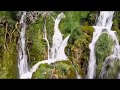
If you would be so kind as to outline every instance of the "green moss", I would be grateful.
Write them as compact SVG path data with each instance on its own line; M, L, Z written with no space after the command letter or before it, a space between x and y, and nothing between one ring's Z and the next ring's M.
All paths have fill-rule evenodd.
M46 22L47 37L50 45L51 47L52 45L52 40L54 32L54 23L55 23L51 17L49 16L48 15ZM55 13L55 12L54 11L54 13ZM55 18L56 18L56 17L55 16Z
M17 49L16 51L17 46L16 41L17 43L17 39L19 36L17 30L15 29L15 25L16 21L12 18L10 13L11 13L13 12L5 11L0 11L0 18L1 22L0 29L0 78L3 79L11 79L16 78L18 77L17 64ZM5 26L7 23L8 25L8 26L6 29ZM5 31L7 28L7 34ZM6 35L6 40L5 38Z
M81 30L85 33L89 35L92 35L94 31L94 28L91 26L82 26Z
M14 44L13 43L9 46L11 46L10 51L4 51L3 56L3 58L0 62L0 78L2 79L6 79L17 78L18 77L18 73L17 68L18 70L17 65L17 59L16 55L17 57L16 53L18 52L16 52Z
M43 17L39 16L35 23L33 23L28 26L26 35L27 39L27 45L29 49L29 53L30 55L29 59L31 59L29 61L31 66L32 66L36 63L41 60L44 60L44 55L46 52L46 44L44 40L43 39L43 23L42 18Z
M120 63L119 59L115 58L110 58L109 60L111 61L105 64L107 64L105 68L106 68L106 72L105 70L106 73L104 73L104 77L101 78L104 79L117 79L120 71Z
M99 75L104 61L106 57L110 55L112 52L113 45L113 41L111 37L106 33L103 33L99 38L96 44L95 48L96 56L97 70L97 78L98 76Z
M120 61L118 60L113 60L113 66L111 67L109 67L107 74L108 72L107 76L107 79L117 79L117 77L120 71Z
M69 58L73 63L76 67L76 68L81 76L84 77L86 75L87 71L88 62L89 58L89 43L91 42L92 38L92 34L94 30L93 27L89 26L80 26L74 29L76 30L73 31L71 36L68 42L68 44L66 48L66 52L69 57Z
M120 12L118 11L116 12L115 12L113 21L112 30L116 31L117 32L117 36L120 44L120 25L119 27L120 21Z
M1 46L3 47L0 53L2 55L0 59L0 78L3 79L1 78L5 79L9 78L7 79L13 78L17 78L18 75L17 70L17 55L16 46L16 42L14 42L14 38L12 41L8 43L9 40L5 42L7 42L6 46L7 45L6 47L8 48L6 50L4 44ZM5 36L0 36L3 37Z
M47 49L48 48L47 45L46 41L43 39L43 34L44 22L44 18L40 16L39 16L35 23L33 23L28 26L27 37L28 41L27 39L27 45L29 49L30 54L30 58L29 62L31 63L31 67L32 66L39 61L47 59L47 52L48 54ZM48 38L50 46L52 45L52 38L54 30L54 22L50 16L45 17L47 18L46 21L47 39Z
M61 32L64 34L64 38L69 34L76 28L80 26L80 15L81 13L77 11L73 11L75 12L71 11L67 12L68 11L64 12L65 16L65 18L61 20L60 27Z
M63 62L59 62L55 63L55 67L57 72L55 73L57 74L59 78L64 79L75 79L76 77L75 69L71 63L69 62L71 61L61 61Z
M49 79L51 76L53 68L53 66L46 64L41 64L35 73L34 73L32 78L35 79Z
M88 46L91 41L92 34L94 29L88 26L89 25L92 23L90 22L95 20L95 12L85 11L64 11L64 13L66 17L65 18L61 20L59 28L63 35L63 39L64 38L71 33L70 39L69 39L67 48L65 50L66 54L70 57L69 58L76 68L81 75L84 76L86 73L86 67L88 62L89 52ZM4 39L5 33L5 25L0 25L0 72L0 78L17 78L17 49L16 51L19 35L19 34L15 29L15 32L11 35L6 34L7 38L7 42L6 40L7 47L7 51L5 48L5 37ZM44 25L43 17L39 16L35 23L31 23L31 24L27 26L26 33L27 52L28 56L28 61L30 66L32 66L39 61L47 59L47 44L43 38L43 23ZM62 62L58 62L52 65L50 65L44 64L40 65L39 69L34 73L33 78L76 78L75 70L72 64L68 61L64 61ZM4 23L6 19L6 23L3 24L9 23L9 28L8 30L10 34L14 29L15 28L14 25L16 22L16 15L17 11L12 11L14 12L8 11L0 11L0 20ZM52 43L52 39L54 31L54 22L51 16L47 16L46 26L47 30L47 36L51 47ZM54 11L51 15L55 18L57 17L57 15L62 11ZM84 27L82 27L82 25L87 25Z
M64 61L60 62L57 62L53 64L50 65L46 64L41 64L37 70L33 75L34 80L35 79L39 79L37 78L42 79L75 79L76 77L76 75L75 70L73 66L70 62L71 61Z

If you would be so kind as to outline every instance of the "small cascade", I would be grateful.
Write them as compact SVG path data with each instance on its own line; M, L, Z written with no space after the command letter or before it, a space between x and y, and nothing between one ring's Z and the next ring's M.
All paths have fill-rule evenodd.
M101 11L99 17L98 18L98 22L97 20L96 26L93 26L95 30L94 29L92 41L89 45L90 53L90 57L88 69L87 78L91 79L95 78L96 74L96 62L95 49L95 45L98 39L103 32L105 32L109 34L113 39L113 41L117 42L116 43L114 48L113 55L114 57L114 55L119 56L118 54L118 51L117 51L119 47L118 41L114 30L113 32L111 29L113 21L112 23L112 21L114 12L112 11ZM117 52L117 53L115 52L116 50Z
M51 49L49 43L49 42L47 38L46 25L46 20L45 18L44 28L43 32L44 30L44 38L42 39L45 39L47 43L48 47L48 59L46 60L41 61L35 64L30 70L31 71L29 71L25 73L21 76L23 79L31 79L32 77L33 72L35 72L38 68L40 64L45 64L45 63L49 64L54 63L58 61L62 61L67 60L67 56L65 55L65 51L64 50L67 45L67 43L69 39L70 35L68 35L63 41L63 37L60 31L59 32L59 27L58 27L61 20L61 19L65 17L64 13L60 13L54 21L55 21L54 30L53 40L52 38L53 41Z
M18 62L19 76L20 79L21 77L21 76L27 72L28 72L28 66L27 59L27 55L25 49L26 51L25 47L26 49L25 44L25 39L26 41L25 36L26 22L26 11L24 11L20 21L21 30L20 33L20 37L18 45L19 44L18 54L19 52Z

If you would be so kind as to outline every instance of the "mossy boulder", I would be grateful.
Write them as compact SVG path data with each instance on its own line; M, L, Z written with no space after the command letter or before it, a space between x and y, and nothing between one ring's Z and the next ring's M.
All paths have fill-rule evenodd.
M76 74L75 69L71 63L69 62L71 61L59 61L61 62L56 62L50 65L46 64L41 64L37 70L33 75L33 78L36 79L75 79L76 78Z
M117 79L120 72L120 60L118 58L112 57L108 57L104 62L101 73L99 77L99 78L104 79Z
M101 35L96 43L95 49L96 57L97 71L97 79L99 75L100 74L103 63L105 61L106 57L107 57L112 54L112 50L114 45L113 42L112 37L111 39L111 35L110 37L107 33L102 33L102 35Z
M118 59L115 60L114 58L112 62L113 64L113 66L109 67L107 73L107 79L117 79L118 77L119 72L120 74L120 60Z

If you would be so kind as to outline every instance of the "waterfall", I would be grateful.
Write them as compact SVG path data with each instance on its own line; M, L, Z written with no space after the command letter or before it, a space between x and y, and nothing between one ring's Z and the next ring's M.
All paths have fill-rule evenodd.
M29 71L28 67L27 58L25 42L26 39L25 38L26 20L26 11L24 11L22 17L21 15L20 26L20 36L18 44L19 44L18 53L18 60L19 78L22 79L30 79L32 78L32 74L37 70L40 64L45 64L45 63L49 64L54 63L58 61L63 61L68 59L68 58L65 53L65 48L69 39L71 34L69 35L64 39L63 40L63 36L59 29L59 24L61 20L61 19L65 18L65 16L63 12L59 14L58 15L55 20L53 17L55 23L54 26L54 34L52 40L52 47L50 47L49 42L47 38L46 23L46 19L45 17L44 27L43 31L44 31L43 39L46 41L48 48L47 53L48 51L48 59L46 60L40 61L33 66ZM94 30L92 40L90 44L89 45L90 52L89 63L88 67L87 78L91 79L95 78L96 74L96 62L95 47L96 43L101 35L102 33L106 33L113 38L114 46L112 50L112 54L110 56L106 57L105 61L104 61L102 69L99 76L100 78L104 78L104 76L106 73L107 72L105 68L108 65L106 64L111 64L112 66L112 62L115 58L120 59L120 48L118 40L116 34L116 32L111 30L112 24L113 23L112 21L114 12L112 11L101 11L97 21L96 26L93 26ZM81 78L76 69L76 74L78 79L82 79ZM118 78L120 78L120 74L119 72Z
M93 34L92 41L89 45L90 52L90 56L88 69L87 78L91 79L95 78L96 72L96 62L95 49L95 45L97 41L100 36L104 31L106 28L106 33L107 33L114 39L112 40L116 42L116 44L114 48L114 52L112 56L116 55L119 56L117 51L119 47L119 44L114 30L113 32L111 29L113 21L112 23L112 21L114 12L112 11L101 11L99 17L98 18L98 22L97 20L96 26L93 26L95 30L94 30Z
M61 19L65 17L64 13L59 13L61 14L58 14L57 18L53 21L55 21L54 29L54 33L52 41L53 43L52 42L52 47L50 48L49 42L47 38L46 25L46 20L45 18L44 28L43 32L44 30L44 38L42 39L45 39L47 43L48 47L48 59L46 60L40 61L33 66L28 72L28 70L23 74L22 74L21 78L24 79L31 79L32 77L33 72L35 72L38 68L40 64L45 64L45 63L49 64L54 63L58 61L62 61L67 60L68 57L65 55L65 51L64 50L67 45L67 43L69 39L70 35L69 35L63 40L62 36L63 37L60 31L59 32L59 27L58 27L61 20ZM25 39L24 37L24 41L25 43ZM27 63L27 58L26 60ZM27 57L27 55L25 56ZM25 31L25 28L24 29Z
M21 28L19 41L18 45L19 44L18 54L19 53L18 57L19 55L18 60L18 64L19 74L19 78L21 78L21 76L27 72L28 72L28 66L27 59L27 55L25 49L26 48L25 45L25 36L26 22L26 11L24 11L20 21L20 30Z
M60 13L55 20L54 31L54 33L52 41L53 41L51 51L51 55L50 53L51 57L50 55L51 59L53 59L57 58L57 54L60 47L63 41L62 35L60 31L59 32L59 27L58 27L61 20L61 19L65 17L66 16L62 13Z
M69 34L63 41L62 36L62 35L60 31L59 30L58 26L60 22L61 19L65 17L66 16L62 13L60 13L57 17L55 21L54 30L53 40L53 44L51 50L51 51L48 56L50 56L50 58L48 58L48 60L41 61L34 65L31 70L32 73L36 71L40 64L48 63L49 64L57 62L55 61L60 61L67 60L67 56L65 54L64 50L67 45L68 40L70 36ZM46 26L44 29L45 33L44 31L44 36L45 36L48 36L46 34ZM50 49L49 43L47 39L47 37L46 38L46 40L48 44L46 45L48 45L48 49Z

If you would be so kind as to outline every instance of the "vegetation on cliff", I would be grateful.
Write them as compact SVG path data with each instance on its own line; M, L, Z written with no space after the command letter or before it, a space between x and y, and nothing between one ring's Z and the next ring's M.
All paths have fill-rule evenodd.
M39 78L46 79L50 78L61 79L72 79L76 78L76 69L80 75L84 78L87 73L88 64L90 51L89 50L89 45L92 39L94 28L91 26L95 25L97 16L99 14L98 11L63 11L65 15L65 18L61 20L59 27L60 30L64 38L71 34L70 39L69 37L68 43L65 49L65 52L68 57L68 61L63 61L54 63L50 65L46 64L41 64L37 70L33 75L32 78L35 79L41 79ZM18 78L18 68L17 64L18 56L18 42L20 33L19 24L21 13L17 11L0 11L0 78L5 78L3 79L10 78ZM50 12L40 11L41 12L36 12L32 13L32 12L27 13L28 17L27 18L26 39L26 52L28 56L28 63L30 67L31 67L39 61L46 60L48 55L47 49L48 47L46 42L43 38L44 18L46 18L46 23L47 37L49 41L50 47L52 46L52 39L54 32L54 23L55 23L53 19L54 17L56 20L57 15L62 11L54 11ZM98 78L104 61L106 57L110 55L112 51L113 45L114 44L112 39L108 34L104 33L103 33L98 40L95 47L96 56L97 64L97 78ZM114 16L112 30L116 31L118 35L117 36L119 39L119 43L120 41L120 25L119 27L120 19L120 12L116 11ZM116 67L110 67L110 69L108 69L108 77L111 78L115 78L119 71L119 63L116 62L114 63ZM32 18L34 19L32 23ZM36 15L34 18L34 14Z

